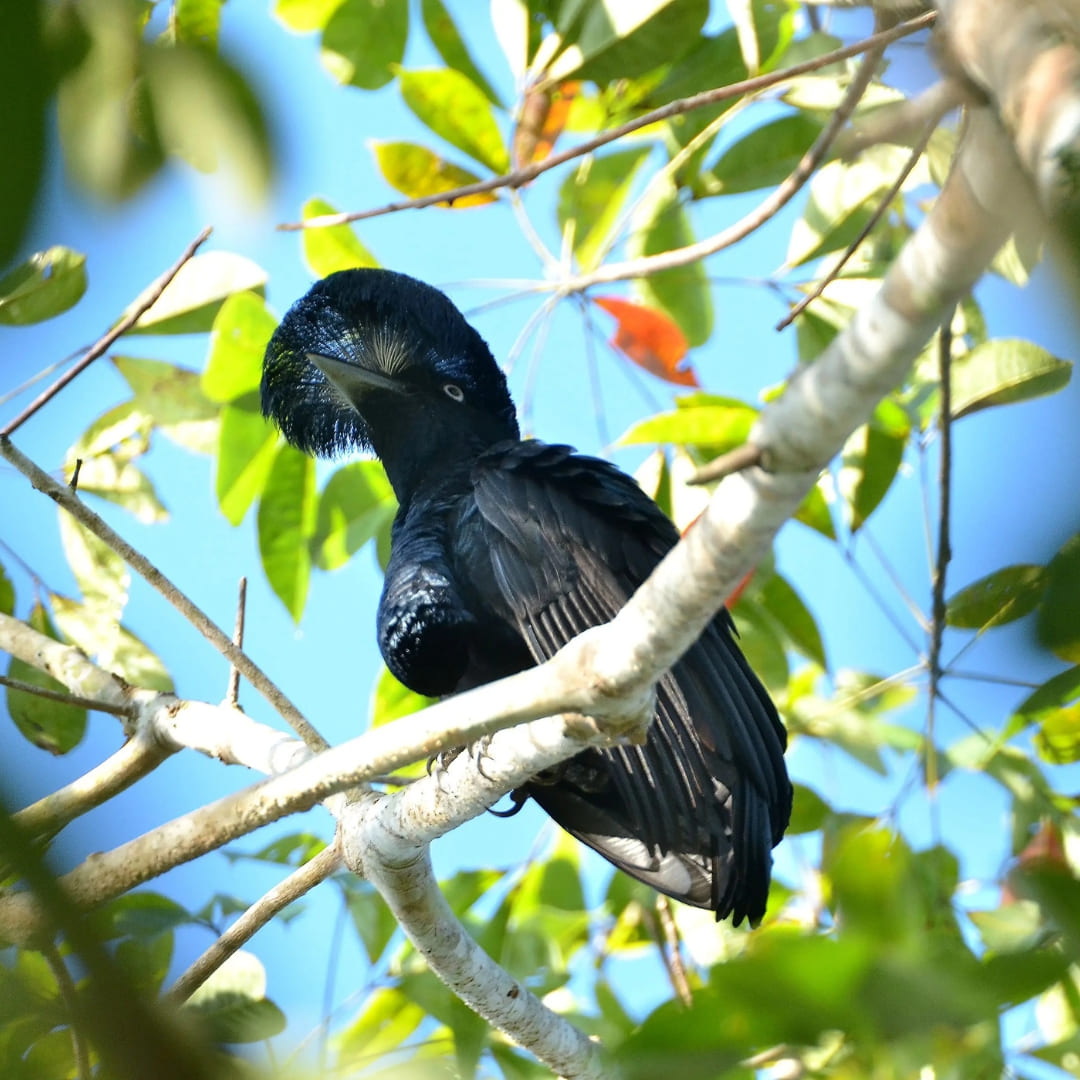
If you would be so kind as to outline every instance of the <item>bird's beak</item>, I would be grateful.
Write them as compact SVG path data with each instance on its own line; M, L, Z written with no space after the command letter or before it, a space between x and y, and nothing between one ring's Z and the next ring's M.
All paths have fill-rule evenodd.
M385 375L354 364L318 354L308 353L306 357L308 361L321 371L332 385L355 407L366 394L374 390L386 390L401 393L405 388L397 381Z

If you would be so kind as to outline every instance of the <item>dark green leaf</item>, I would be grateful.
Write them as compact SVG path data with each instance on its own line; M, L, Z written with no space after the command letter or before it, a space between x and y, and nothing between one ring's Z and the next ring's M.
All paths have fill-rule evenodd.
M821 636L813 616L793 587L780 574L773 574L765 583L761 590L760 603L777 621L793 646L823 669L828 668Z
M233 851L225 851L226 857L233 859L244 859L286 866L299 867L312 859L324 849L327 843L321 838L308 832L297 832L278 838L257 851L252 853L240 853Z
M1080 883L1064 868L1057 865L1049 866L1032 865L1014 871L1015 882L1023 895L1036 901L1062 934L1065 950L1074 962L1080 962Z
M86 709L50 700L27 692L6 688L8 712L21 734L35 745L54 754L65 754L79 744L85 732L87 716ZM67 693L66 688L52 677L13 656L8 669L8 676L41 688ZM32 610L28 621L30 626L49 637L59 639L43 606L38 601Z
M1044 567L1031 564L1018 564L1004 567L964 588L952 596L947 602L946 625L967 629L981 629L1005 624L1026 616L1036 608L1045 591L1047 575Z
M315 530L317 502L315 463L311 457L284 443L276 454L260 499L257 518L259 546L263 567L272 588L297 623L300 619L305 605L311 570L310 542Z
M223 251L217 251L197 255L183 266L152 306L143 313L129 333L168 334L203 333L214 328L219 313L227 300L237 294L254 293L261 297L265 292L266 272L251 260L243 256ZM129 307L129 311L143 302L140 296Z
M322 57L324 65L339 82L370 90L378 89L392 80L394 65L401 64L408 35L408 0L344 0L333 11L326 23L322 38Z
M495 106L502 105L497 94L474 62L466 45L456 27L450 14L442 0L422 0L422 17L429 37L439 55L449 68L460 71L485 94Z
M378 262L357 236L354 230L347 224L322 228L303 229L301 235L305 262L315 276L323 277L340 270L361 267L378 267ZM338 213L336 208L322 198L311 198L302 207L302 217L306 222L309 218Z
M15 594L14 585L1 563L0 565L0 614L9 615L13 615L15 607Z
M104 940L128 937L146 939L170 932L180 926L193 921L193 915L177 902L161 894L150 891L139 891L111 900L93 914L92 919L95 932Z
M243 519L249 507L265 486L275 459L278 442L277 433L265 420L257 409L257 402L241 399L242 404L225 406L222 411L215 486L220 508L231 524L238 525Z
M1018 707L1010 721L1006 735L1009 738L1033 723L1039 723L1059 710L1072 705L1080 699L1080 666L1073 666L1048 680L1030 694Z
M117 966L134 993L150 1001L156 998L167 975L173 954L174 938L172 932L166 932L147 939L128 938L118 943L114 952Z
M951 371L953 417L957 419L988 407L1028 400L1056 392L1069 383L1073 363L1055 357L1044 349L1030 342L1012 339L997 339L977 346L969 352L953 361Z
M789 667L783 644L776 625L770 614L756 601L744 595L734 607L733 616L738 627L740 647L753 669L767 686L775 691L786 685L789 675Z
M369 885L363 884L358 887L349 887L346 892L346 900L353 924L371 963L375 963L382 955L398 927L396 919L381 896Z
M1076 534L1062 546L1048 565L1046 573L1046 591L1038 614L1037 632L1040 642L1062 659L1071 663L1080 663L1080 593L1080 534Z
M193 1018L212 1041L222 1043L249 1043L263 1040L281 1032L286 1024L286 1018L279 1008L265 997L266 978L262 963L251 953L240 951L235 953L196 990L182 1010L184 1015Z
M343 466L330 477L319 499L317 523L311 542L312 557L321 569L332 570L341 566L394 518L397 510L397 503L382 466L378 461L362 461Z
M822 121L808 113L797 113L765 124L746 135L726 149L701 179L709 194L725 195L775 186L792 171L823 129Z
M664 270L642 279L635 284L636 297L647 306L658 308L673 319L683 332L691 346L699 346L709 339L714 324L711 293L703 262L697 261L683 266ZM649 198L635 215L635 230L627 240L627 253L630 258L657 254L692 244L695 239L688 215L677 199L674 188L656 184L656 194Z
M787 831L787 835L797 835L816 831L820 829L831 812L829 805L813 790L801 784L794 784L794 798L791 819Z
M509 167L508 153L488 100L480 90L463 73L450 69L425 69L400 72L399 83L402 97L408 107L429 128L448 142L498 174L506 173Z
M52 318L71 308L81 297L86 289L85 255L60 245L35 254L0 278L0 325L28 325Z

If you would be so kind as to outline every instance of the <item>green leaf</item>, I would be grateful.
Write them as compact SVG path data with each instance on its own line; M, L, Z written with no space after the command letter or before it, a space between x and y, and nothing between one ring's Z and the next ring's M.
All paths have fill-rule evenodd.
M778 622L791 644L800 652L824 669L828 668L821 636L813 616L795 589L780 574L773 574L761 589L760 602L767 612Z
M370 727L379 727L419 711L435 703L439 699L426 697L411 690L398 681L384 664L381 668L372 692L370 707Z
M196 1020L212 1041L224 1043L246 1043L260 1041L280 1033L286 1027L286 1019L282 1011L265 997L266 977L262 963L251 953L241 950L235 953L194 992L182 1009L183 1014Z
M67 753L81 742L86 729L87 713L84 708L53 701L27 692L6 688L6 698L9 715L22 735L36 746L57 755ZM8 676L44 689L67 693L67 688L47 674L13 656L8 669ZM42 604L36 601L28 620L29 625L39 632L55 640L59 638Z
M773 3L768 0L732 0L728 5L740 45L740 51L748 72L754 74L772 69L782 53L788 66L797 61L785 53L794 31L794 13L792 4Z
M715 455L745 443L758 412L754 407L739 401L706 394L680 397L677 410L649 417L635 424L617 440L617 445L631 445L645 443L668 443L706 447Z
M550 78L560 81L570 77L591 80L600 85L619 79L634 78L662 65L674 62L696 42L709 14L709 0L641 0L632 4L622 0L617 3L565 4L559 14L558 27L566 47L552 64L549 71Z
M1076 616L1080 609L1080 532L1066 542L1046 567L1046 591L1038 614L1037 633L1040 642L1062 659L1071 663L1080 663L1080 619Z
M359 1015L340 1035L339 1068L366 1064L398 1050L427 1017L425 1010L410 1000L396 987L382 987L367 995ZM380 897L373 892L363 900L386 907ZM370 960L374 961L381 953L380 949Z
M113 356L112 360L134 393L134 404L166 437L187 449L202 453L211 453L217 446L220 409L202 391L202 377L199 373L156 360L129 357Z
M274 0L273 16L292 31L299 34L312 32L323 29L336 9L340 6L343 0Z
M306 600L311 571L310 540L315 530L317 502L315 463L312 458L287 444L282 444L275 457L259 504L257 521L260 553L264 570L272 588L297 623L300 619Z
M793 784L794 798L791 818L787 831L787 835L799 835L820 830L832 811L828 804L813 790L801 784Z
M568 173L560 188L557 215L560 231L564 235L568 221L574 221L573 250L583 270L593 270L597 264L600 249L609 235L619 216L638 170L650 153L650 147L644 146L601 156L586 156L574 171Z
M90 916L95 932L104 942L125 937L147 939L168 933L178 927L195 921L191 913L177 902L161 894L151 891L139 891L122 896L109 901Z
M277 323L260 296L246 291L227 298L214 320L207 366L201 381L201 390L213 402L230 402L258 390L261 381L263 360L266 348Z
M482 92L462 73L449 69L424 69L400 72L399 85L403 99L412 112L435 133L497 174L503 174L509 170L509 157L489 102Z
M857 531L885 496L896 475L902 460L909 432L906 427L893 425L891 415L882 422L884 408L880 405L873 421L857 429L849 438L843 450L841 466L838 477L838 487L848 503L851 532Z
M701 178L709 194L726 195L775 186L793 170L825 126L819 118L806 113L797 113L762 125L731 145Z
M270 474L278 444L278 435L256 409L256 402L243 398L241 403L224 407L222 412L215 483L215 490L221 510L231 524L238 525L255 499L262 491Z
M976 925L985 948L995 953L1014 952L1029 949L1037 945L1045 933L1039 908L1033 901L1018 901L992 910L966 912L967 917Z
M678 324L691 346L699 346L709 339L713 325L712 299L705 268L701 260L687 265L661 271L635 282L635 295L646 306L659 308ZM656 190L643 203L634 214L634 230L627 240L627 254L631 259L660 253L692 244L695 239L689 218L678 200L675 187L671 183L654 185Z
M373 142L371 146L381 173L390 185L410 198L421 198L477 182L481 179L478 175L446 161L431 150L421 145L404 142ZM484 192L434 204L442 208L460 209L495 202L497 197L493 192Z
M173 13L172 26L174 40L187 44L212 46L216 48L218 41L221 7L225 0L177 0Z
M770 614L756 601L744 595L733 608L732 613L738 628L740 647L753 669L769 688L776 690L786 685L790 670L782 641L776 625Z
M809 492L801 505L794 515L794 519L806 525L831 540L836 540L836 534L831 515L828 502L819 481Z
M261 201L267 194L273 174L273 147L260 102L240 73L218 54L202 47L158 46L142 50L145 87L149 97L155 132L164 150L181 159L202 173L225 171L244 199Z
M127 602L130 574L125 563L115 551L71 516L67 511L60 510L58 515L60 536L67 561L79 585L85 603L101 614L103 627L112 624L118 629L120 619ZM107 634L93 651L99 655L108 656L111 649L109 642L112 634Z
M1054 716L1059 711L1074 708L1080 703L1080 666L1073 666L1051 678L1036 689L1020 704L1010 719L1005 731L1005 738L1009 739L1033 724L1040 724Z
M1070 707L1062 709L1045 718L1041 723L1035 737L1035 746L1041 758L1051 764L1060 765L1070 764L1080 760L1080 702Z
M385 902L373 887L365 883L346 887L345 895L353 925L371 963L375 963L382 955L398 928L397 921Z
M129 333L168 334L203 333L211 330L225 301L236 293L251 292L264 295L267 273L251 260L243 256L222 251L197 254L184 264L157 300L140 317ZM140 304L153 285L126 309L131 311Z
M979 630L1012 622L1029 614L1036 608L1046 589L1047 573L1044 567L1032 564L1017 564L1001 568L955 593L947 602L946 624L958 628Z
M345 0L336 7L326 23L322 38L322 63L337 81L369 90L378 89L393 80L393 66L400 64L404 55L409 23L408 0Z
M475 64L463 39L457 29L450 14L442 0L422 0L422 18L429 37L439 55L448 67L462 72L477 86L494 105L501 106L498 95Z
M955 420L988 407L1028 400L1056 392L1069 383L1073 363L1059 359L1033 343L1015 339L996 339L977 346L965 355L954 359L951 366L952 414Z
M222 853L233 860L247 860L268 863L276 865L298 867L308 862L326 848L326 842L320 836L307 832L297 832L280 837L251 853L241 853L227 850Z
M55 246L35 254L0 278L0 325L27 325L53 318L75 305L86 290L85 255L61 246Z
M146 1000L152 1000L157 997L169 969L173 954L174 936L169 932L147 940L129 938L118 943L113 954L120 973L133 993Z
M149 477L129 461L118 455L104 454L82 460L79 473L78 492L94 494L123 508L145 525L166 521L170 514L161 502Z
M14 585L2 564L0 564L0 614L13 615L15 606L15 594Z
M382 527L392 520L397 510L396 500L381 464L376 461L360 461L341 467L330 477L319 500L317 524L311 542L312 555L317 565L323 570L333 570L345 564L351 556L377 534Z
M318 277L323 277L340 270L361 267L377 267L379 263L359 239L353 229L348 224L323 228L303 229L301 235L304 259L311 272ZM302 217L305 221L310 218L338 213L337 209L321 198L312 198L303 204Z

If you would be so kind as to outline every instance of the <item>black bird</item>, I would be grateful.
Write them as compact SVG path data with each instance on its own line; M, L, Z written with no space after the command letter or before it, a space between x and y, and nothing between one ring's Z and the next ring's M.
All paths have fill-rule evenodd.
M373 450L382 461L400 504L377 619L378 644L389 668L404 685L427 696L449 695L519 671L549 657L584 629L610 620L679 538L674 525L632 479L607 462L575 453L573 448L521 439L506 381L486 344L443 293L415 279L385 270L361 269L338 272L317 283L286 315L267 346L262 383L262 408L294 446L324 457L359 448ZM681 901L756 924L766 908L772 852L789 821L792 793L783 758L786 736L771 700L741 654L728 611L722 610L659 686L657 711L645 745L586 751L515 792L518 803L530 796L559 824L631 876Z

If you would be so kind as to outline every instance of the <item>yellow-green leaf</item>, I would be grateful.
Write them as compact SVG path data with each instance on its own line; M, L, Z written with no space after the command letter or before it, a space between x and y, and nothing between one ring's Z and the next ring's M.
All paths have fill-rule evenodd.
M301 234L304 259L309 268L316 277L324 277L339 270L363 267L376 267L380 264L359 239L352 227L345 225L304 229ZM337 209L325 200L315 197L305 202L302 209L302 220L338 213Z
M955 593L947 602L946 621L948 625L966 629L982 629L986 627L1003 625L1025 616L1035 609L1045 591L1047 577L1045 567L1031 564L1018 564L1001 568Z
M268 342L277 324L261 297L248 291L228 297L214 321L207 366L201 380L201 391L213 402L230 402L258 390L261 380L263 359Z
M278 441L277 433L264 419L258 410L257 402L253 397L222 409L215 488L220 508L232 525L239 525L254 500L263 490L272 466Z
M466 45L456 27L450 14L442 0L422 0L421 10L425 28L437 52L449 68L463 72L497 107L501 104L497 94L474 62Z
M47 320L69 309L81 298L86 288L85 255L61 246L55 246L33 255L0 278L0 325L27 325Z
M380 531L395 515L397 508L396 500L381 464L376 461L361 461L342 466L330 477L319 500L316 528L311 543L312 555L317 565L323 570L333 570L344 564L358 550Z
M400 89L406 105L429 128L448 142L498 174L508 172L509 156L488 100L466 75L450 69L420 69L401 72L399 78Z
M420 145L406 142L373 142L372 147L380 172L392 187L411 198L418 198L436 194L480 181L479 176L440 157L433 151ZM458 209L487 204L495 201L497 197L494 192L483 192L435 205L442 207Z
M988 407L1022 401L1053 393L1067 385L1071 377L1072 363L1058 358L1031 342L1013 339L996 339L977 346L965 355L956 359L951 366L952 416L957 419Z
M260 555L268 581L295 621L299 622L306 600L311 570L310 540L315 532L317 497L314 459L286 444L282 444L275 457L260 500L257 519Z
M323 29L336 9L341 5L342 0L274 0L273 16L295 33L308 33Z

